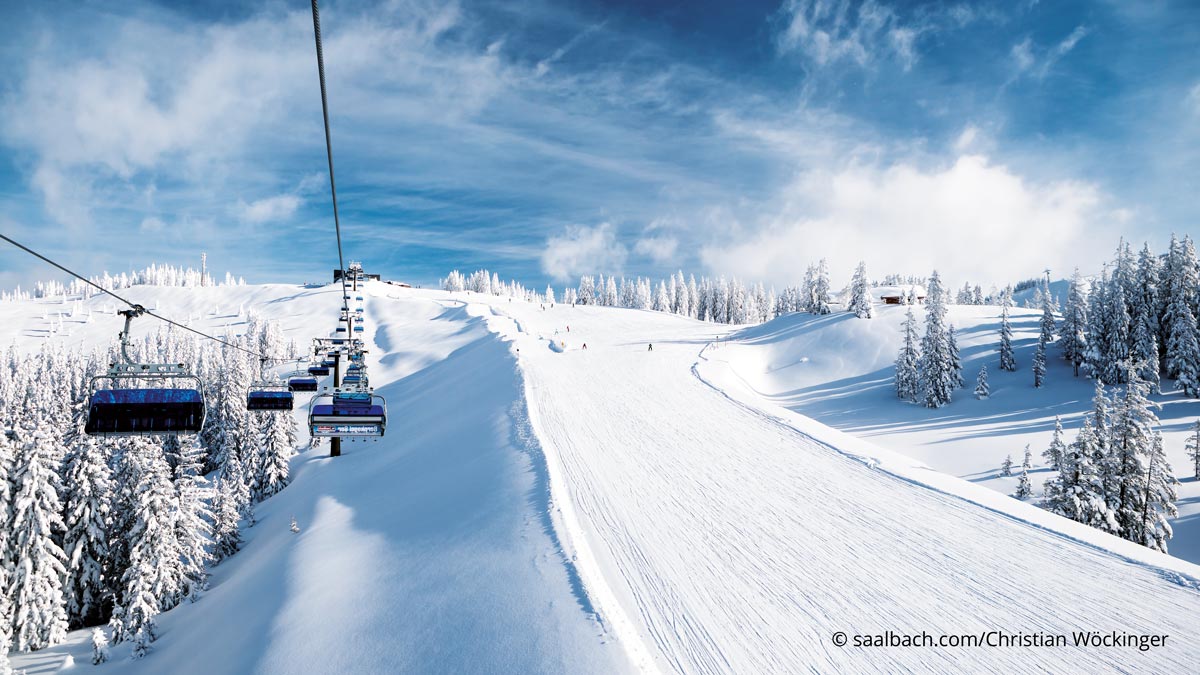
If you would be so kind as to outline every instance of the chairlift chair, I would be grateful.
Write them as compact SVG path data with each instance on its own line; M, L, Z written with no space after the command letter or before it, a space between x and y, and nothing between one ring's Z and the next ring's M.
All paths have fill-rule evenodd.
M322 365L315 365L308 368L308 373L313 376L327 376L331 373L329 367Z
M314 392L318 390L318 380L314 377L309 377L297 376L289 379L287 385L289 390L294 392L298 391L305 392Z
M246 409L250 411L275 410L292 410L294 402L292 390L286 385L271 383L257 383L252 385L247 394L247 404Z
M142 306L135 307L118 313L125 316L125 330L120 334L122 355L126 363L112 364L106 374L91 379L88 413L84 431L87 435L116 436L198 433L203 427L206 409L200 379L183 364L158 364L134 363L127 354L129 330L133 319L146 311ZM160 387L150 388L136 386L139 380L156 380L173 383L188 381L194 383L193 387ZM96 386L100 380L110 380L112 386L103 389ZM130 387L119 387L123 383L129 383Z
M386 402L384 398L369 391L336 389L333 393L323 393L313 397L309 407L309 426L312 437L383 437L386 426Z

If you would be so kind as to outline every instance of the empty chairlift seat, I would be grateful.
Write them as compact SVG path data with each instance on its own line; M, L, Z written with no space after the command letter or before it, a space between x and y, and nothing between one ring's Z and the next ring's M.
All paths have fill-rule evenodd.
M322 365L316 365L308 368L308 374L315 376L328 376L330 373L329 367Z
M322 394L315 397L310 405L309 423L311 435L315 437L383 437L386 426L386 403L383 397L367 392L352 392L338 391L332 394Z
M318 382L316 378L312 377L291 377L288 382L289 391L314 392L318 390Z
M293 395L291 390L277 386L269 387L252 388L247 394L247 411L293 410Z
M202 429L205 416L205 405L199 389L175 388L102 389L94 391L90 398L85 434L109 436L198 433Z

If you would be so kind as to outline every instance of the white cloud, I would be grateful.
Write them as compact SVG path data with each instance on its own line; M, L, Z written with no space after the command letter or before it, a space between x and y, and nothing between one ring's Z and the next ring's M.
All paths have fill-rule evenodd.
M634 252L647 257L657 263L665 263L674 261L678 246L678 239L668 236L655 236L640 238L635 245Z
M1073 50L1081 40L1089 34L1090 30L1085 26L1079 25L1066 37L1054 46L1047 49L1039 56L1037 49L1029 37L1013 46L1011 52L1014 59L1018 74L1030 72L1038 79L1044 79L1056 63Z
M977 11L963 4L937 7L921 7L903 16L889 5L871 0L856 3L849 0L784 0L777 13L783 27L775 36L776 48L779 53L800 52L822 67L845 59L866 67L878 59L895 57L905 70L910 70L919 59L918 42L925 35L940 31L960 29L978 20L997 18L991 11Z
M609 274L622 272L628 252L624 245L617 241L616 230L610 223L603 223L592 228L579 225L568 226L563 234L549 238L541 257L542 270L558 281L566 281L583 274L605 273Z
M239 200L237 207L237 218L245 223L258 224L283 220L293 216L303 201L296 194L282 194L261 199L249 203Z
M957 138L954 144L954 149L959 153L963 153L971 149L971 148L976 141L980 130L974 125L967 125Z
M1069 181L1034 184L1004 166L991 164L985 156L963 154L952 166L930 172L905 163L886 168L854 167L837 172L815 171L806 174L785 192L779 216L739 243L707 246L701 256L711 271L751 278L765 278L777 284L797 283L807 261L827 256L834 272L847 277L858 260L865 259L873 274L900 273L926 274L936 268L948 279L986 283L1002 283L1050 267L1062 271L1075 264L1090 264L1102 257L1117 236L1104 230L1119 219L1104 210L1104 199L1094 185Z
M1022 41L1013 46L1011 52L1016 64L1018 70L1023 72L1032 67L1036 60L1032 51L1032 40L1027 37Z

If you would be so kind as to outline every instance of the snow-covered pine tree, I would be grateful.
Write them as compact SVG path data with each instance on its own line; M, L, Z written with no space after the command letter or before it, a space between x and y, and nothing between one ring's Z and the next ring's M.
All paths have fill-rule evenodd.
M1193 427L1192 433L1187 439L1185 446L1188 458L1192 461L1193 475L1195 479L1200 480L1200 419L1198 419Z
M990 398L990 387L988 382L988 378L986 364L983 364L977 377L977 382L974 392L975 398L981 400Z
M106 662L110 659L110 654L108 641L102 628L96 627L91 631L92 661L92 665L98 665Z
M1061 421L1061 417L1056 415L1055 422L1055 427L1050 445L1043 453L1049 467L1057 472L1061 467L1066 447L1063 441L1063 429Z
M860 261L855 271L851 284L851 295L848 308L857 318L869 319L873 317L873 304L870 292L870 282L866 270L864 261Z
M1069 287L1061 325L1059 329L1060 341L1063 358L1072 364L1074 376L1079 376L1081 366L1085 361L1087 349L1087 290L1077 267L1073 274Z
M207 585L207 566L211 559L209 551L212 515L208 507L211 491L202 472L203 449L195 442L181 446L180 460L174 470L174 482L177 504L175 531L179 543L182 581L182 596L194 600Z
M1003 306L1001 314L1000 345L999 344L1000 369L1011 372L1015 372L1017 368L1014 350L1012 344L1012 329L1009 319L1008 306Z
M605 283L603 298L603 304L606 306L617 306L617 301L618 297L616 284L613 277L610 276Z
M664 282L660 280L654 295L652 308L654 311L665 312L670 312L670 300L666 286Z
M108 556L110 500L113 488L108 460L99 442L93 437L87 436L78 428L64 464L63 487L64 526L63 549L66 556L66 577L65 592L69 624L74 628L96 625L104 620L103 605L107 591L103 573Z
M702 296L698 289L694 275L689 275L687 290L689 313L690 318L701 318L702 311L701 300Z
M223 472L217 483L216 494L212 505L213 521L212 531L213 537L213 559L216 564L240 550L242 542L239 525L238 493L240 489L236 484L239 478Z
M131 496L134 518L125 537L128 541L128 565L121 579L121 588L110 624L113 630L113 642L134 639L135 649L156 639L155 618L157 614L178 604L184 596L184 575L181 549L177 531L177 499L169 470L158 443L148 438L133 437L120 460L130 465L125 473L135 479Z
M1054 336L1055 321L1053 311L1053 302L1049 287L1048 279L1044 282L1041 300L1042 315L1039 325L1040 331L1033 363L1034 384L1035 388L1040 388L1044 385L1047 365L1047 349Z
M944 293L939 274L934 270L929 280L926 302L926 331L922 340L918 370L922 402L926 407L937 408L950 403L956 382L945 319L946 310Z
M1195 397L1200 395L1200 343L1197 339L1197 322L1192 310L1192 299L1189 293L1179 291L1171 300L1167 312L1168 330L1169 334L1166 359L1168 373L1176 379L1178 385L1185 396Z
M1151 251L1148 244L1144 244L1138 258L1135 282L1130 290L1133 326L1131 357L1135 363L1141 364L1141 376L1151 385L1151 391L1159 391L1160 368L1161 362L1160 343L1159 309L1161 305L1159 284L1162 265L1158 256Z
M920 358L919 345L916 327L916 321L910 305L908 309L903 327L904 335L901 348L895 364L895 384L897 396L902 400L910 402L917 402L920 390L920 382L918 368Z
M816 264L811 264L807 266L800 291L800 306L798 311L803 311L811 313L815 313L816 302L815 297L817 270Z
M31 437L17 444L11 476L13 488L10 542L13 558L17 563L10 578L7 593L11 603L13 647L18 651L32 651L63 642L68 626L62 584L65 573L65 555L55 540L55 532L62 530L61 507L58 495L58 479L53 466L53 439L47 431L39 429L32 432Z
M552 286L548 284L546 288L544 298L544 302L548 305L555 305L555 297L554 290Z
M950 323L947 333L948 348L951 361L952 384L955 389L965 387L965 382L962 376L963 368L957 342L956 331L954 325Z
M813 286L813 300L812 313L819 315L829 314L832 310L830 306L831 300L830 283L828 267L826 259L822 258L818 263L815 274Z
M1002 477L1012 477L1012 469L1014 464L1010 454L1006 455L1005 459L1002 463L999 475Z
M1032 453L1030 448L1030 444L1027 444L1025 448L1024 453L1022 467L1027 470L1032 468Z
M589 276L582 276L580 282L576 296L576 302L581 305L589 305L596 304L595 291L595 283L593 277Z
M1143 480L1143 494L1140 498L1141 511L1136 530L1140 532L1141 539L1140 543L1152 549L1168 553L1167 542L1173 537L1173 530L1169 520L1179 515L1176 504L1178 498L1177 489L1178 483L1168 462L1164 449L1161 433L1155 429L1145 460L1146 470Z
M1124 392L1113 418L1110 436L1109 459L1110 473L1115 482L1114 489L1110 496L1110 504L1115 514L1123 538L1164 552L1172 533L1168 520L1175 515L1176 482L1163 451L1161 435L1157 430L1158 420L1152 409L1154 405L1148 398L1149 385L1138 376L1138 367L1127 361Z
M1106 520L1107 506L1101 491L1095 461L1097 453L1097 443L1091 417L1086 415L1078 437L1063 453L1057 476L1045 483L1046 509L1075 521L1094 526L1098 526Z
M285 412L267 413L262 446L265 454L261 463L262 471L256 482L259 486L259 499L265 499L281 491L289 483L289 461L295 452L296 438L295 417Z
M1019 477L1017 488L1013 496L1018 499L1023 500L1029 498L1032 494L1032 488L1028 472L1028 467L1023 467Z

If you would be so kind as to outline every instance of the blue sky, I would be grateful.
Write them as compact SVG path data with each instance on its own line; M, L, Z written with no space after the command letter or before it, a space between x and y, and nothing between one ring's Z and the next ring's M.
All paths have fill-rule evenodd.
M1200 5L1191 1L920 3L788 0L732 2L340 0L322 6L335 158L347 255L388 276L429 284L449 270L482 267L537 285L594 273L659 276L675 269L791 284L814 259L828 256L837 282L862 258L873 274L942 272L953 282L1000 283L1078 265L1091 272L1123 236L1161 248L1171 232L1195 229L1200 155ZM324 279L336 262L308 5L289 2L14 3L4 9L10 40L0 48L8 65L0 80L0 229L90 273L158 262L193 264L202 249L214 266L256 281ZM0 284L54 276L17 252L0 251Z

